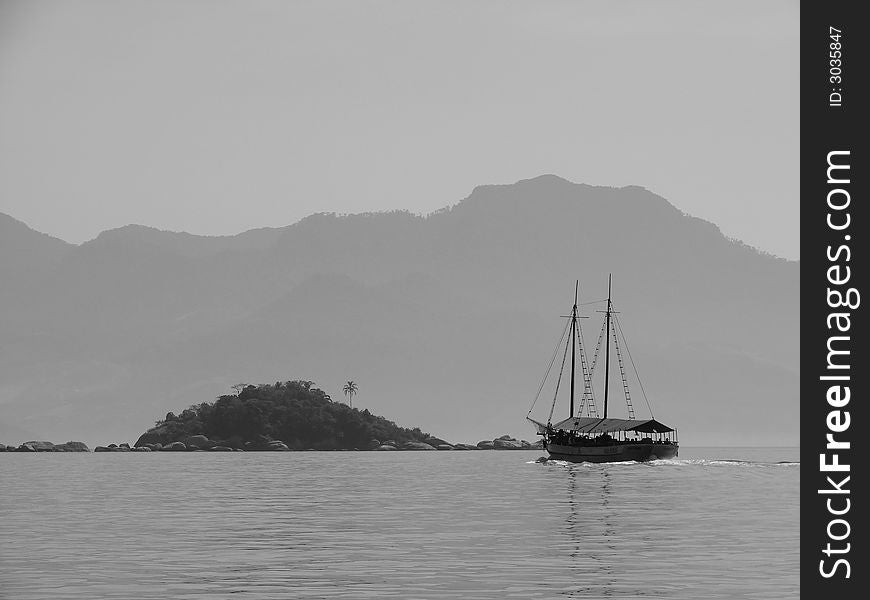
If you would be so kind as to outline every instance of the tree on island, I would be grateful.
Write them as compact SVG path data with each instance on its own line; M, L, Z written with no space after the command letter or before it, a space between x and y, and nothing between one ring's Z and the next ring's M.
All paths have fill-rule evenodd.
M349 380L346 384L343 389L345 395L349 397L349 404L350 408L353 408L352 400L354 394L358 393L358 387L353 380Z

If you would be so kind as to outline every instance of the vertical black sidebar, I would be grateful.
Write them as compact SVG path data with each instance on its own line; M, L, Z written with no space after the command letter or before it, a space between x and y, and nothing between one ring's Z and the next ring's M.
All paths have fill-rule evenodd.
M866 52L870 23L859 18L861 3L813 1L801 3L801 346L801 588L804 598L850 599L867 597L870 581L866 547L870 540L865 527L868 497L867 466L870 431L865 405L870 393L870 365L861 351L868 345L867 308L870 297L862 297L869 268L866 237L870 234L870 217L867 180L870 176L865 120L870 109L865 82L870 70Z

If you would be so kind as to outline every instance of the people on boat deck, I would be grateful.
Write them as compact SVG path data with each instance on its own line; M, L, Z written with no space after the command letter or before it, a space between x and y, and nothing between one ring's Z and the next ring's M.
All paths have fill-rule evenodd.
M597 446L619 444L671 444L671 439L667 437L654 440L648 436L640 438L638 432L633 432L629 438L626 431L625 439L616 439L608 433L603 433L597 436L591 436L588 434L580 434L575 431L556 430L550 429L547 433L547 438L548 442L562 445L583 446L593 445Z

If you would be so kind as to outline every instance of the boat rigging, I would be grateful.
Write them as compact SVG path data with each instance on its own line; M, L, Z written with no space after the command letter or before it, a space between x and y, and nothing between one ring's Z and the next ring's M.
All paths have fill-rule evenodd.
M642 461L675 457L678 452L677 431L655 419L619 322L618 313L612 307L612 275L608 280L608 294L604 314L603 325L596 344L591 364L588 360L579 319L588 318L578 315L579 281L575 283L574 303L567 324L557 345L527 417L536 427L551 458L580 462ZM628 419L610 418L608 414L609 402L610 354L611 338L618 363L628 415ZM531 418L531 413L543 390L563 341L568 335L554 395L546 424ZM620 336L650 413L650 419L637 419L633 405L620 343ZM552 422L569 348L571 348L569 417L556 423ZM599 416L595 403L592 378L604 342L604 379L603 416ZM575 413L575 383L578 354L583 382L583 391L578 409Z

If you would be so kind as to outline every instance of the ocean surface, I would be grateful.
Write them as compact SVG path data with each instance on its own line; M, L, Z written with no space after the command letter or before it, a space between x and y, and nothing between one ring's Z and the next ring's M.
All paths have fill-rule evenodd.
M683 448L677 460L599 465L536 462L542 451L407 452L0 454L0 599L289 599L327 598L478 599L531 598L793 599L799 597L799 452L797 448Z

